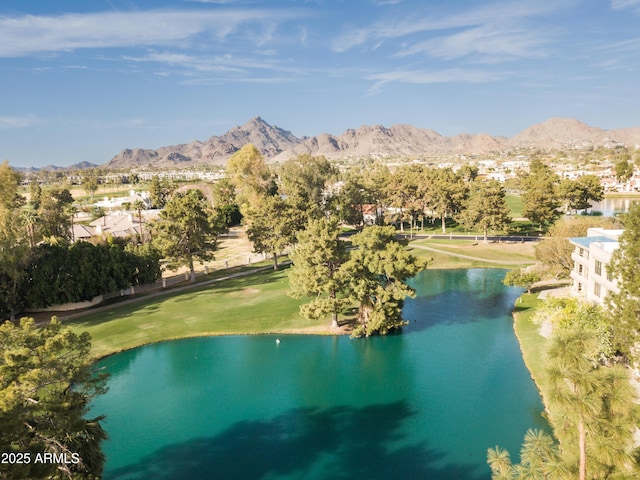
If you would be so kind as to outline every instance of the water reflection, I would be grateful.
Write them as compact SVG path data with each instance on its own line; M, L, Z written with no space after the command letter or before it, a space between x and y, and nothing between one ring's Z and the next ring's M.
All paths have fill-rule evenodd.
M107 414L106 428L111 438L104 444L108 460L104 478L220 478L311 479L339 478L360 479L382 478L477 479L489 477L485 450L498 444L517 452L527 428L543 425L541 400L523 363L512 326L511 309L520 290L501 285L505 270L477 270L428 271L413 279L419 297L407 300L404 313L412 322L400 335L354 340L347 337L285 336L260 336L197 338L152 345L106 359L103 363L113 374L110 392L96 400L93 413Z
M640 200L640 196L634 196L632 197L608 197L599 202L594 202L591 208L587 210L587 213L605 216L616 216L622 213L627 213L630 209L632 204Z

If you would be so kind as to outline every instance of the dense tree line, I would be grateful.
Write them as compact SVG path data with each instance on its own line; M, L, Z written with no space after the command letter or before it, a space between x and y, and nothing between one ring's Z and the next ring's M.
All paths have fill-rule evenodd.
M622 218L625 232L619 237L620 246L613 254L609 267L610 274L616 279L619 289L619 293L612 293L607 296L607 306L610 313L609 317L613 330L614 343L617 349L628 358L631 364L637 368L640 364L640 268L638 268L640 264L640 203L636 202Z
M592 207L590 201L600 201L604 195L604 190L598 177L594 175L585 175L575 180L567 179L560 179L558 175L553 172L550 167L538 160L533 160L530 165L529 172L520 172L519 187L522 193L523 208L522 215L538 225L542 228L552 225L558 217L560 213L558 209L564 205L565 213L570 213Z
M361 228L367 225L395 225L402 233L409 225L411 234L427 221L440 224L443 233L447 232L447 223L451 220L471 231L481 231L486 239L489 233L507 233L511 221L504 188L499 182L478 177L478 168L466 165L454 172L451 168L435 168L418 164L402 165L392 169L381 163L374 162L340 171L323 157L302 155L274 166L268 165L254 145L247 145L230 158L227 168L228 179L215 188L218 193L213 207L229 218L224 212L238 211L242 215L256 252L268 253L276 258L278 252L296 243L296 233L303 229L308 220L334 215L341 223ZM539 160L533 160L527 172L520 172L516 187L522 193L523 215L543 229L552 225L559 216L561 207L570 212L590 207L590 202L600 200L604 194L598 178L589 174L576 180L561 179Z
M395 225L402 233L408 223L412 234L420 225L424 229L425 220L439 221L445 233L448 219L454 219L471 230L482 230L483 234L505 232L510 222L504 189L495 181L486 182L477 178L477 170L470 167L456 172L450 169L429 168L423 165L411 165L401 166L392 171L385 165L375 162L361 169L353 168L341 172L323 157L301 155L274 167L269 166L256 148L249 144L232 156L227 167L228 181L220 182L218 200L213 207L221 211L227 211L235 207L241 212L256 253L270 253L276 267L278 253L297 242L296 235L312 220L330 216L338 219L339 223L361 228L367 225Z
M635 203L627 214L622 216L624 231L620 238L620 246L614 253L607 272L618 282L619 292L608 294L606 309L574 299L550 299L538 308L534 317L537 322L550 322L552 332L544 359L546 381L549 385L546 398L549 419L555 438L543 432L531 430L526 434L518 464L512 463L509 452L498 447L489 450L488 461L494 479L559 478L599 479L610 478L631 479L640 476L639 453L634 437L640 418L637 406L637 394L630 382L631 375L628 366L637 368L640 363L639 347L640 335L640 275L638 267L640 263L640 203ZM559 234L585 233L586 227L583 221L575 224L559 224L556 229ZM543 250L546 255L556 251L556 262L559 269L569 268L565 252L546 245Z
M27 278L24 284L25 304L31 307L46 307L51 305L89 300L98 295L123 289L135 285L155 282L160 276L159 255L152 248L134 247L126 248L117 243L92 245L83 241L69 245L40 245L33 250L31 261L27 271Z
M130 286L155 282L160 276L160 256L154 249L147 247L125 247L119 243L93 245L84 241L68 245L41 244L29 250L22 260L23 273L13 280L4 267L0 273L0 288L3 294L0 298L0 312L13 315L26 307L39 308L60 304L91 300L95 296L126 288Z
M509 452L499 447L491 448L487 454L493 480L508 480L537 478L576 479L637 478L639 472L634 450L634 433L639 420L634 389L630 382L630 372L621 365L611 362L615 349L611 326L606 314L600 307L570 299L549 300L536 314L536 320L550 322L553 330L545 352L544 366L548 387L546 399L549 419L555 438L541 431L531 430L526 434L520 455L520 463L512 463Z
M72 243L73 210L73 198L68 189L59 186L42 189L38 185L30 187L31 197L28 203L19 193L20 175L5 162L0 168L0 313L12 318L26 307L40 308L56 304L89 300L98 295L139 284L154 282L160 275L160 255L151 245L128 245L126 241L111 240L104 244Z

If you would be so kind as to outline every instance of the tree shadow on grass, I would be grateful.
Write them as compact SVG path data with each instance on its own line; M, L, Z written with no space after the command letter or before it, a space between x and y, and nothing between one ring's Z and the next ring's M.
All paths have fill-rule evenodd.
M533 305L527 304L521 304L517 302L516 303L514 307L513 312L516 313L524 312L533 308Z
M240 421L216 436L196 439L163 447L139 462L107 473L104 478L113 480L156 479L254 479L286 477L291 478L374 479L407 478L479 480L488 477L472 465L462 465L447 463L443 452L422 442L412 443L400 430L402 423L411 421L413 414L405 402L356 408L345 406L327 409L313 408L293 409L271 420Z

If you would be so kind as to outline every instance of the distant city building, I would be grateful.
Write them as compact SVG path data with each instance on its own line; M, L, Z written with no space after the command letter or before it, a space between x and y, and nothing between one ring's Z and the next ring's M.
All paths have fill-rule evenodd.
M570 275L573 281L572 292L576 295L599 304L603 304L606 297L610 292L618 293L618 286L610 271L609 266L613 252L619 247L619 238L624 230L610 230L599 228L589 228L586 237L570 238L570 243L575 247L572 256L575 265Z
M141 200L145 203L147 210L151 205L151 200L148 192L144 191L140 192L136 192L135 190L130 190L128 197L118 197L110 198L105 196L103 200L97 201L92 205L107 210L121 209L124 204L127 203L131 205L137 200Z

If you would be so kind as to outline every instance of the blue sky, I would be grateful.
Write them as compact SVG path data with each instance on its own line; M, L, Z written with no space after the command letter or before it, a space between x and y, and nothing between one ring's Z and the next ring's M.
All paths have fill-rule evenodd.
M258 116L299 136L341 132L364 125L405 123L451 135L463 132L510 136L531 125L556 116L576 118L591 125L607 129L640 125L640 0L469 1L425 0L153 0L3 0L0 6L0 158L15 166L67 165L81 161L103 164L124 148L150 148L205 139Z

